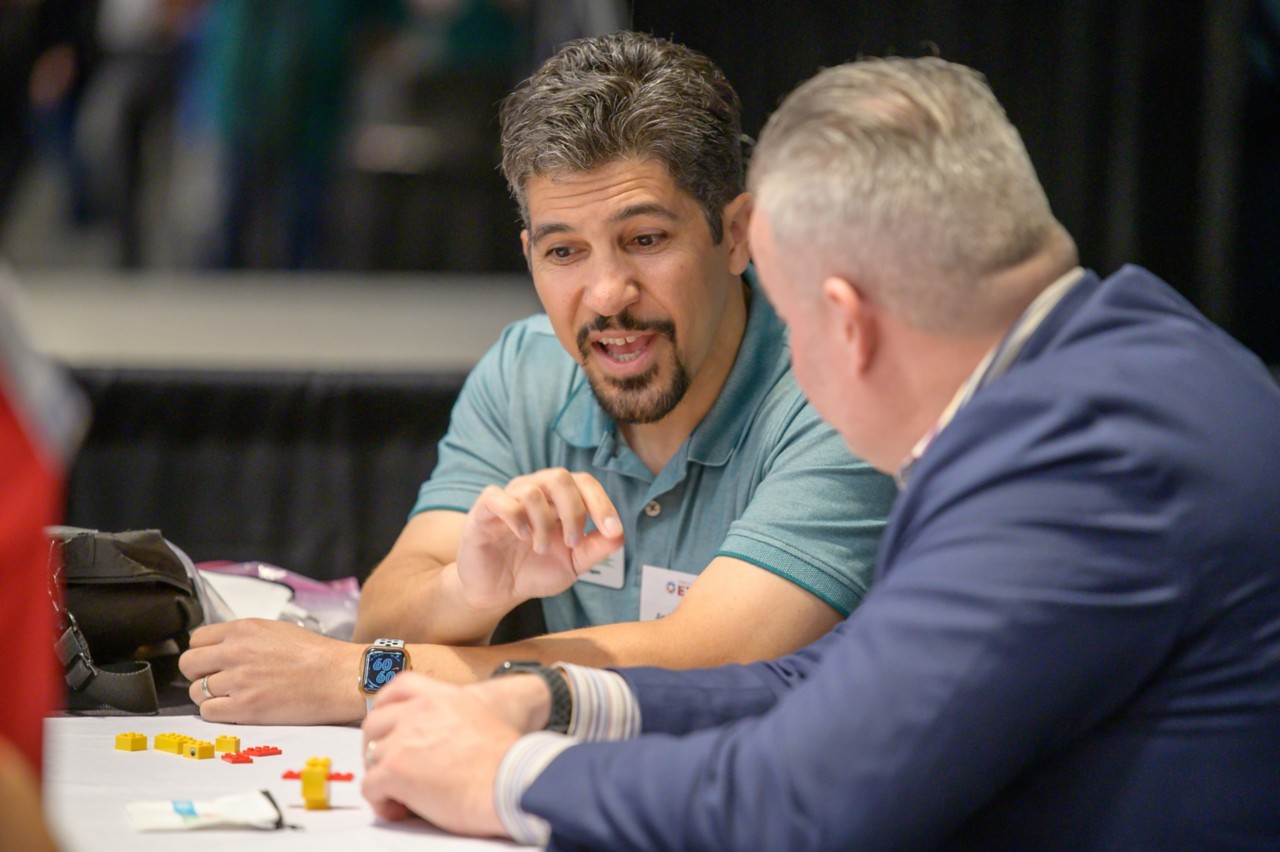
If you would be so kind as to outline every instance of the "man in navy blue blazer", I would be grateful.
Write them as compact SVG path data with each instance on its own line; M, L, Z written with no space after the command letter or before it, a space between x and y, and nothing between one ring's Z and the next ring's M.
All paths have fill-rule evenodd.
M767 849L969 846L981 848L1280 848L1280 392L1259 362L1148 271L1130 266L1104 279L1079 267L1074 242L1053 215L1019 137L979 73L928 58L867 60L824 71L788 97L763 132L750 168L752 253L768 296L790 328L794 372L814 404L857 454L898 478L901 490L883 540L875 585L861 607L819 642L775 662L693 671L507 665L512 675L461 688L406 674L385 690L365 724L365 795L383 819L418 815L454 832L507 836L555 847Z

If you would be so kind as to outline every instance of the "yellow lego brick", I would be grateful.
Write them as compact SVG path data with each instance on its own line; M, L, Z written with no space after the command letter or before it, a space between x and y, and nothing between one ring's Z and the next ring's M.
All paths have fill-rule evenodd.
M174 754L182 754L186 745L195 740L191 737L171 732L165 733L157 734L155 738L155 748L159 751L163 751Z
M238 752L241 750L239 737L230 735L219 735L215 741L215 751L220 752Z
M155 735L154 744L156 750L176 754L180 752L182 744L179 734L171 732L166 732Z
M330 758L310 757L300 774L303 800L305 809L311 810L318 809L329 809L329 785L328 776L330 771L331 763Z
M212 759L214 756L214 747L213 743L188 738L188 742L184 743L183 754L184 757L194 759Z
M145 735L137 732L125 732L117 735L115 741L115 747L118 750L131 751L147 750L147 739Z

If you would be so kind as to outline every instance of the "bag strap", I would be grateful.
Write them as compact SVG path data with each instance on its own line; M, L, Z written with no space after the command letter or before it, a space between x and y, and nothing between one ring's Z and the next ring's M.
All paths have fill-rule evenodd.
M71 690L69 702L71 710L90 710L113 709L127 713L156 715L159 711L159 703L150 664L146 661L95 665L86 642L72 614L64 610L68 625L54 645L67 682Z

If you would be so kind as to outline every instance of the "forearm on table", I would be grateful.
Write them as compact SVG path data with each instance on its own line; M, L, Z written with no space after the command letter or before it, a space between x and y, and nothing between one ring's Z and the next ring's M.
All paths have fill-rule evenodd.
M393 563L384 561L363 586L353 639L358 642L370 642L379 637L401 638L414 642L454 645L485 644L502 617L509 610L505 608L482 610L472 607L464 599L455 564L442 565L433 561L403 559Z
M609 667L654 666L680 669L710 667L736 662L749 662L761 657L740 654L740 633L709 629L697 629L669 617L660 621L629 622L583 628L494 646L456 647L426 645L410 650L416 670L456 683L467 683L485 679L501 663L507 660L536 660L548 665L561 661L599 668Z

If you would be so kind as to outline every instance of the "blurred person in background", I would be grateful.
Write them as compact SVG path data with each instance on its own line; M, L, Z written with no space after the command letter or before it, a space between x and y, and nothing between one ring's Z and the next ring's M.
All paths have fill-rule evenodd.
M134 269L143 263L143 197L146 174L146 141L167 123L174 105L181 53L202 0L99 0L94 36L100 53L98 64L83 93L75 124L75 151L83 167L91 213L111 220L118 232L118 265Z
M532 65L535 69L567 42L578 38L604 35L631 27L630 3L619 0L517 0L518 4L524 7L528 18Z
M71 134L78 97L93 65L93 22L96 11L95 0L0 0L0 235L21 176L36 150L43 146L62 163L70 185L72 217L79 222L84 216L81 174L71 148Z
M259 267L314 268L327 265L325 216L330 200L336 157L348 117L350 89L355 67L407 20L402 0L210 0L200 31L194 85L217 133L224 199L215 265L227 268Z
M515 271L524 267L509 240L512 207L498 169L498 134L491 108L525 72L525 31L516 0L411 0L409 20L385 48L370 54L356 81L347 140L342 140L340 185L334 189L343 202L332 212L332 259L341 268L384 270Z

